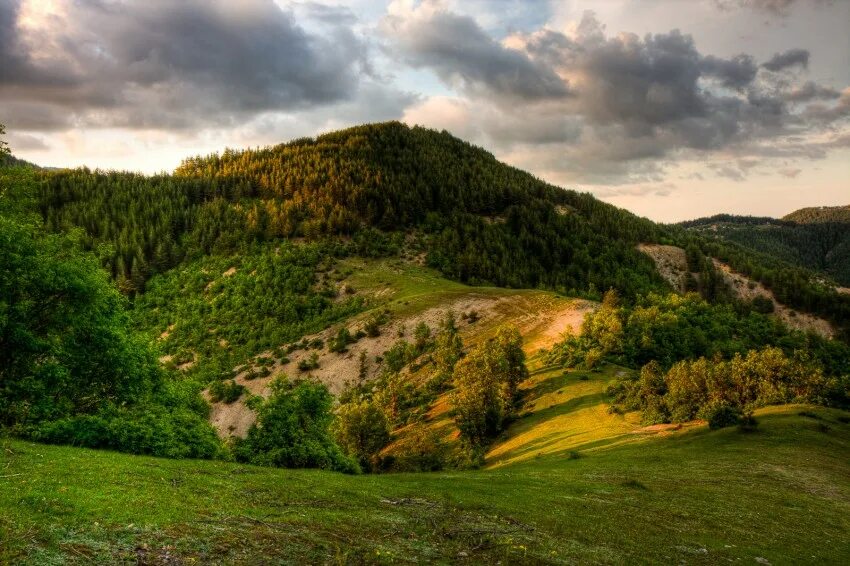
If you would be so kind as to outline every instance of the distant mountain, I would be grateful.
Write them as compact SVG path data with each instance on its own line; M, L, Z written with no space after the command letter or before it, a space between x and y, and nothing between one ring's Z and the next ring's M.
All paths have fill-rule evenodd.
M18 158L13 155L7 155L0 158L0 167L29 167L39 169L41 168L39 166L27 161Z
M737 216L724 214L680 223L680 226L709 238L729 241L800 267L827 275L843 286L850 286L850 206L804 208L791 213L780 219L765 217Z
M783 220L801 224L826 223L850 223L850 205L845 206L825 207L812 207L800 209L785 216Z

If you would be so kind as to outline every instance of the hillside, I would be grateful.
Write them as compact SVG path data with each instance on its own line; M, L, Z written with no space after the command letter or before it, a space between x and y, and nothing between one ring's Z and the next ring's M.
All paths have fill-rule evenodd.
M804 208L790 213L782 218L782 220L799 224L830 223L850 223L850 205L845 206L827 207L814 207Z
M833 279L842 286L850 286L850 206L806 208L793 212L780 219L720 215L681 223L688 230L708 238L725 240L773 257L793 265L820 273Z
M845 452L850 401L850 349L843 334L850 320L850 300L813 274L776 258L682 228L657 225L585 195L552 187L447 134L392 123L366 126L259 150L188 159L173 175L3 168L0 208L0 425L4 443L0 491L0 562L112 562L413 561L606 562L737 559L773 561L788 556L840 561L847 549L838 543L847 505ZM819 527L825 516L837 535L816 546L791 526ZM682 479L681 469L713 470ZM756 516L769 530L751 531ZM81 446L135 454L84 451ZM271 467L323 469L282 472Z
M850 501L850 428L846 413L794 406L759 411L760 432L743 434L734 429L711 432L704 425L664 431L630 431L604 410L597 378L584 382L573 377L562 380L542 379L533 423L511 427L506 440L493 449L507 465L482 471L354 477L318 471L277 470L224 462L170 460L2 440L3 463L0 487L0 563L71 564L134 562L153 564L297 562L326 563L577 563L683 562L692 563L843 563L847 562ZM577 437L564 422L589 433Z

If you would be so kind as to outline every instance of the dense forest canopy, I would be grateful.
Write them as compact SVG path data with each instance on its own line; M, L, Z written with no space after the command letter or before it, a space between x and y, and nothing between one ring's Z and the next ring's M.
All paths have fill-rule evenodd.
M731 215L725 214L684 222L679 225L708 239L731 242L802 268L821 273L833 279L841 285L850 286L850 207L819 207L798 210L780 219Z
M84 227L92 249L102 242L114 244L106 263L128 291L141 290L150 275L167 270L188 255L233 250L250 241L298 237L349 236L370 228L386 231L418 231L429 238L429 263L450 277L467 282L516 287L543 286L577 294L617 287L630 296L662 285L650 261L634 249L636 243L661 239L664 231L653 223L583 194L551 186L526 173L498 162L492 155L446 133L392 123L362 126L260 150L233 151L185 160L172 176L147 176L79 170L48 175L41 194L41 211L50 230Z

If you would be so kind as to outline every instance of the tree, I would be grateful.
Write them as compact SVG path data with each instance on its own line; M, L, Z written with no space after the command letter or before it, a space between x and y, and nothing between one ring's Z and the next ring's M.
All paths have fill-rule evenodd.
M525 354L522 348L522 337L516 326L508 325L498 329L494 341L500 355L504 357L506 372L503 383L502 397L505 411L509 413L513 411L513 405L517 397L519 384L528 378L528 370L525 364Z
M249 429L247 438L237 441L234 447L234 454L239 461L262 465L292 468L320 468L352 473L357 471L357 464L344 455L331 436L330 427L333 421L333 397L324 384L304 380L296 384L283 379L278 379L271 383L272 392L268 399L257 409L257 422Z
M5 161L6 156L10 155L11 151L7 142L1 137L6 135L5 126L0 122L0 162Z
M338 443L347 454L357 459L363 469L374 471L378 470L378 456L380 452L388 443L390 439L390 424L385 414L373 401L361 400L344 404L339 407L333 429L334 435Z
M107 403L139 403L150 397L162 384L162 376L152 352L130 333L125 302L93 256L80 251L73 240L60 236L45 236L34 226L0 215L0 255L3 265L0 273L0 424L8 425L32 423L79 413L93 413Z
M527 370L524 365L524 354L521 349L522 341L517 328L505 327L498 331L496 337L474 347L468 355L457 363L453 371L454 390L451 398L455 422L459 429L462 437L475 453L481 450L503 427L506 421L512 414L516 400L518 383L527 377Z
M432 358L436 367L436 373L435 378L441 381L447 379L451 376L455 366L462 354L463 350L463 343L459 335L455 322L454 316L452 312L448 312L445 316L435 340L434 350Z

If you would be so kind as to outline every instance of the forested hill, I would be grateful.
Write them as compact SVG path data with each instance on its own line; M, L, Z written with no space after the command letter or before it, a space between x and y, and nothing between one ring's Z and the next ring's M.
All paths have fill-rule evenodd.
M132 173L71 170L44 173L37 200L47 230L62 232L81 226L84 247L97 251L125 294L143 292L148 279L192 259L213 254L230 254L257 243L290 240L331 242L334 254L353 254L361 256L417 255L447 277L466 283L518 288L545 288L572 295L599 299L606 289L616 288L628 301L648 292L668 289L650 260L636 249L638 243L674 244L689 248L693 272L714 270L707 257L715 257L764 284L791 307L823 316L844 328L850 318L850 299L821 284L809 269L819 269L819 262L796 257L814 246L778 243L763 256L705 229L661 226L584 194L552 186L527 173L499 162L490 153L445 133L393 122L361 126L265 148L187 158L171 175L146 176ZM704 284L699 290L713 302L724 292ZM813 231L829 231L832 224L817 224ZM706 276L705 282L720 280Z
M734 242L745 247L774 257L793 265L825 274L844 286L850 286L850 206L805 208L787 215L781 219L762 217L736 216L725 214L684 222L679 225L709 238Z
M660 241L664 231L654 223L583 194L554 187L522 171L498 162L491 154L447 134L394 122L359 127L263 149L236 151L188 159L170 176L148 176L80 170L52 173L42 188L41 206L48 228L56 231L82 225L92 248L104 240L116 245L106 262L126 290L140 290L151 275L169 269L188 256L235 249L249 241L283 238L341 236L362 255L381 255L411 240L427 253L427 262L455 280L513 287L546 287L574 294L591 294L615 286L628 297L663 285L649 260L634 249L637 242Z
M850 223L850 205L845 206L825 207L814 207L804 208L793 212L783 217L783 220L800 224L825 223Z

